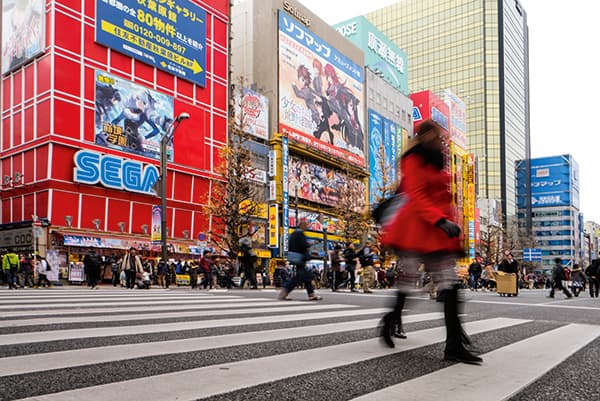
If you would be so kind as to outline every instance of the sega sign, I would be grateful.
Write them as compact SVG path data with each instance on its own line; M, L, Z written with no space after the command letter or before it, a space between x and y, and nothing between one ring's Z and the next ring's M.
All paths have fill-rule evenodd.
M159 172L156 166L148 164L146 165L138 161L131 160L87 150L80 150L74 156L74 181L80 183L94 185L99 183L104 186L110 188L154 195L153 187L159 177Z

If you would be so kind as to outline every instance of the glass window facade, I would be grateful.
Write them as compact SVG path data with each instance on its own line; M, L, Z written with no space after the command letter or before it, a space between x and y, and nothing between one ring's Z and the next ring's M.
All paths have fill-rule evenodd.
M528 45L526 16L520 4L514 0L405 0L371 13L365 16L379 29L408 54L409 91L415 92L427 89L439 93L448 88L467 103L468 151L476 154L478 158L478 198L501 200L505 221L516 221L516 198L515 161L530 158L529 127Z

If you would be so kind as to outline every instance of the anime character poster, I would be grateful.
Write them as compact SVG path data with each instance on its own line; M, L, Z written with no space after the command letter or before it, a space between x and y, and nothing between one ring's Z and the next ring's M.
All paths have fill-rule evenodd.
M382 149L383 143L383 119L381 115L371 110L368 111L369 125L369 170L370 174L369 183L369 204L373 205L379 201L382 195L382 191L384 183L383 180Z
M297 20L280 10L279 19L279 130L293 140L359 166L365 166L364 141L364 114L363 110L364 90L364 69L356 64L311 32L305 29Z
M339 204L342 191L347 187L351 188L352 193L365 193L365 188L364 183L356 179L350 178L343 174L327 168L290 156L289 187L289 195L291 199L296 197L331 206L335 206ZM355 211L360 212L364 207L364 202L358 205Z
M43 52L45 48L45 0L5 0L2 2L2 42L1 73L4 74L24 64L37 55Z
M237 124L247 133L256 137L267 140L269 139L269 126L268 99L264 96L248 88L243 88L240 95L240 91L236 91L235 98L235 119Z
M160 158L160 140L173 122L174 106L173 98L112 75L102 71L96 70L95 77L95 143L103 146L158 159ZM167 154L168 160L173 160L173 147L170 143L167 148Z

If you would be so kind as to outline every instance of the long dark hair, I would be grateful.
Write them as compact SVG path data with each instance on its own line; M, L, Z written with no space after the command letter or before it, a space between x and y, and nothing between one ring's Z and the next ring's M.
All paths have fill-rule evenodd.
M444 156L441 150L435 150L427 148L422 144L421 139L425 133L434 130L438 131L438 134L441 134L441 127L432 120L429 119L422 122L417 129L415 133L415 137L413 139L413 145L410 147L403 153L402 158L406 157L412 154L417 154L421 156L426 163L432 165L441 171L444 167Z

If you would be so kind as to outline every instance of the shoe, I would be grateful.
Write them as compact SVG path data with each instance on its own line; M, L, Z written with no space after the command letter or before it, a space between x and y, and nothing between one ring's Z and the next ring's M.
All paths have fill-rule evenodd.
M352 292L358 292L358 290L354 289L349 290Z
M282 289L278 296L278 300L291 300L288 297L289 292L284 289Z
M316 301L324 299L322 297L313 295L314 296L309 296L308 300L311 301Z
M396 324L395 326L394 324L393 336L397 338L404 339L408 338L407 337L407 336L403 329L400 325Z
M461 347L458 351L444 351L444 360L475 365L480 365L484 360L480 357L474 355L465 349Z

